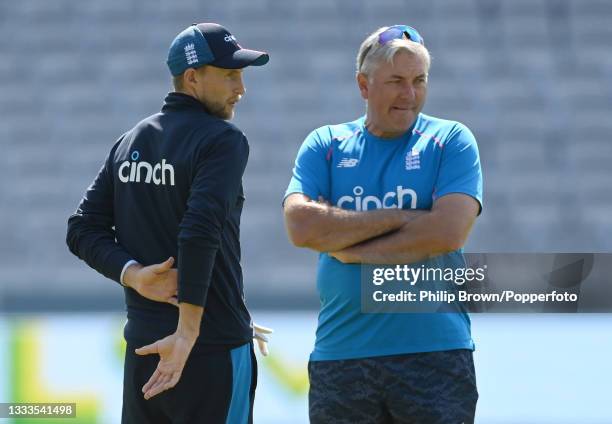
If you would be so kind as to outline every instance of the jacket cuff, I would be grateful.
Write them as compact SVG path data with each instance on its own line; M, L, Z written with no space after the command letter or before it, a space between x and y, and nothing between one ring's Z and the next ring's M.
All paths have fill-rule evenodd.
M212 272L215 260L217 248L205 248L191 244L183 244L179 246L178 263L178 302L184 302L200 306L205 306L207 295L211 282Z
M187 303L192 304L198 306L204 307L206 300L208 288L204 286L200 285L192 285L182 284L179 286L178 303Z
M133 264L137 264L139 263L135 260L129 260L123 267L120 275L120 279L119 281L121 285L126 286L124 280L125 273L128 267L132 265Z
M111 255L107 262L110 266L110 269L108 269L108 274L104 275L122 285L122 279L124 271L124 268L127 269L127 263L134 259L127 252L121 251L114 251Z

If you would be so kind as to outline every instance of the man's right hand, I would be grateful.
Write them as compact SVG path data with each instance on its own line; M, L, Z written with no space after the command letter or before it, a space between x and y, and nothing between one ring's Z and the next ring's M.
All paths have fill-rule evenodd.
M171 269L175 259L171 257L162 263L142 267L144 266L136 263L129 266L125 271L124 280L125 285L135 290L142 296L148 299L159 302L166 302L178 307L177 293L177 285L178 273L176 269Z

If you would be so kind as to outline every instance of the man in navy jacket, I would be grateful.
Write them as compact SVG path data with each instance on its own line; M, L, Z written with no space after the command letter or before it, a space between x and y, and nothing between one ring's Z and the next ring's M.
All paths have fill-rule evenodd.
M123 423L246 423L252 421L252 407L256 382L256 365L252 347L253 328L250 315L244 303L243 282L240 260L239 225L244 198L242 180L249 153L248 141L241 131L227 121L233 117L235 105L245 92L241 71L248 65L264 65L270 59L266 53L242 48L225 28L216 23L193 24L176 36L170 48L167 63L173 78L174 92L169 93L160 112L143 120L117 140L97 176L68 222L67 244L72 252L100 273L124 285L128 316L124 333L128 345L124 369Z

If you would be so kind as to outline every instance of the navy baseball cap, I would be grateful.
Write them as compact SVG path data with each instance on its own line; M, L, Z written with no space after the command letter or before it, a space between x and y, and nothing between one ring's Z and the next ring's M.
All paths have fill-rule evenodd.
M198 68L205 65L211 65L222 68L231 69L239 69L248 66L260 66L266 64L269 60L269 56L266 52L244 49L238 44L236 38L223 26L213 23L201 23L191 25L176 36L169 49L167 63L172 75L177 76L181 74L188 68Z

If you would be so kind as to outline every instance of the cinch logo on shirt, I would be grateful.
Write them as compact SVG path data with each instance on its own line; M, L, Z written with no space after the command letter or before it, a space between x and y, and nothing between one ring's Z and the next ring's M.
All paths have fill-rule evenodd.
M166 185L167 181L166 177L169 176L169 185L175 186L174 169L171 164L167 164L165 159L162 159L162 162L153 165L145 161L138 162L139 154L138 150L131 153L132 162L126 160L119 165L118 174L119 180L124 183L133 182L140 182L143 178L143 170L145 171L143 183L149 183L153 182L156 185Z
M414 190L398 185L395 192L389 192L384 195L382 200L376 196L369 195L364 197L364 189L360 186L355 186L352 193L356 196L343 196L338 199L337 206L341 207L345 204L355 204L355 211L365 211L371 209L379 209L402 208L405 204L406 196L410 196L410 209L416 209L417 201L417 194Z

